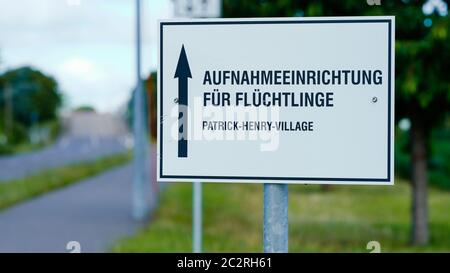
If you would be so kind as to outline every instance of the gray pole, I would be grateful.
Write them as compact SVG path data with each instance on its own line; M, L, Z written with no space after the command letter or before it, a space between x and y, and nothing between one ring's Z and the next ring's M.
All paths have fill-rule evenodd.
M201 182L193 182L193 238L193 252L196 253L201 253L202 251L202 186Z
M133 122L134 144L134 163L133 192L133 217L137 220L143 220L147 211L147 206L145 196L145 183L150 183L146 170L147 166L146 167L147 143L147 135L145 131L146 126L145 121L144 100L141 76L141 0L136 0L136 62L137 86L134 93L133 108Z
M288 184L264 184L264 225L263 229L264 245L264 253L288 253Z

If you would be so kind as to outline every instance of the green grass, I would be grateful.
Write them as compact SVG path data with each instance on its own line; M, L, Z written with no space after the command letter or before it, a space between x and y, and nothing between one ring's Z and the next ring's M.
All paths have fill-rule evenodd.
M28 199L45 193L74 183L97 174L106 170L123 164L130 160L132 154L128 153L105 157L94 161L84 162L56 168L48 170L23 178L0 183L0 209L3 209Z
M333 186L330 191L322 191L319 186L289 185L289 252L367 252L366 243L375 239L381 243L381 252L428 251L450 251L450 192L436 189L429 189L430 224L431 240L428 247L413 247L409 244L410 224L410 186L404 181L397 181L394 186ZM262 252L262 204L263 186L254 184L204 184L204 245L204 252ZM115 252L191 252L191 217L192 189L191 184L169 184L161 197L161 201L152 221L135 236L121 239L111 249Z

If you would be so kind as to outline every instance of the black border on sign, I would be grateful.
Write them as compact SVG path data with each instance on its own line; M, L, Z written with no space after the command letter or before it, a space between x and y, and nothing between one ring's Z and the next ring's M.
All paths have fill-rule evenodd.
M333 181L376 182L389 182L391 178L391 102L391 69L392 63L391 45L392 19L348 19L344 20L284 20L278 21L274 20L254 21L204 21L182 22L160 22L160 93L160 117L163 117L163 78L162 74L163 68L163 30L165 25L237 25L260 24L312 24L329 23L333 24L338 23L388 23L388 128L387 139L388 143L387 160L387 178L340 178L318 177L279 177L235 176L204 176L182 175L163 175L163 162L162 158L163 152L163 122L160 120L160 153L159 158L160 168L159 173L161 178L188 179L230 179L243 181L248 180L261 180L284 181Z

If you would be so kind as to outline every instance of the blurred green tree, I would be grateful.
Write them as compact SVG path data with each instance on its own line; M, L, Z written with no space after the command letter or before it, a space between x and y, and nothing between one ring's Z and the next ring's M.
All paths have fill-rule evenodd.
M61 96L56 82L53 77L46 75L38 70L28 67L19 68L7 71L0 77L0 88L1 94L0 107L3 108L7 106L9 96L11 96L12 114L14 121L23 125L27 128L38 121L43 122L55 119L62 102Z
M324 0L306 1L284 0L275 1L261 0L250 1L224 0L223 7L223 17L257 17L336 16L396 15L396 121L406 117L411 120L410 140L412 167L411 179L413 188L412 205L412 242L417 245L426 245L429 239L428 222L427 187L427 159L429 155L429 143L431 129L439 125L450 108L449 62L450 46L448 31L449 25L447 6L446 2L440 2L440 6L432 6L440 1L433 2L413 0L391 1L381 1L381 5L371 5L374 1L354 0Z

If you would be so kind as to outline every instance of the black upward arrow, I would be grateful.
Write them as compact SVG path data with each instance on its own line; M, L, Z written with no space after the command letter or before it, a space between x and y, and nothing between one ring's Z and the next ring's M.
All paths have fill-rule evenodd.
M174 78L178 78L178 98L179 120L178 149L178 157L187 157L187 152L188 120L188 78L192 78L192 77L187 57L184 47L184 44L182 46L175 73Z

